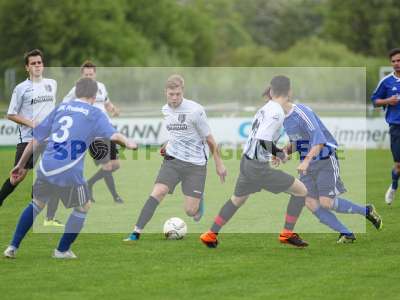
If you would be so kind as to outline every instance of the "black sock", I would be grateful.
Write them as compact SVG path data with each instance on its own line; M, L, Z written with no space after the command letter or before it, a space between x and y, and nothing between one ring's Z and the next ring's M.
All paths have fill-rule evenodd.
M8 195L12 193L18 184L14 185L12 185L9 178L4 182L4 183L0 191L0 206L2 205L4 201L7 197Z
M230 198L224 205L221 209L219 213L216 217L212 226L210 230L215 233L218 233L222 227L223 226L227 223L236 212L237 211L239 207L235 206L231 200Z
M56 212L58 208L59 200L60 199L53 199L47 203L47 220L53 220L55 217Z
M159 204L158 200L151 196L150 196L142 209L137 222L136 227L140 230L144 228L147 223L149 222L153 215L156 209Z
M285 218L284 231L293 231L294 228L297 222L297 220L305 204L305 197L299 197L291 195L287 208Z
M114 199L115 199L119 196L118 195L116 191L115 183L114 178L112 172L113 171L109 171L104 175L104 179L107 186Z
M89 186L90 186L94 185L97 181L103 178L109 171L106 171L102 169L98 170L87 182Z

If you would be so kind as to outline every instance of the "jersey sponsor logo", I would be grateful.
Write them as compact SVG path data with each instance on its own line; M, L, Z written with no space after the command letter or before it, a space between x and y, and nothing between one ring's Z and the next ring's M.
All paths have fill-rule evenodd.
M187 124L168 124L166 127L168 131L176 131L187 130L188 128Z
M32 105L45 102L53 102L54 99L53 96L40 96L32 99L30 104Z

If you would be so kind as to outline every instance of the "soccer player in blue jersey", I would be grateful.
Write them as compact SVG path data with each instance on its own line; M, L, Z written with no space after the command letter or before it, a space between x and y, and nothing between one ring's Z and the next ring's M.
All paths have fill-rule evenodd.
M400 94L400 48L394 48L389 53L389 58L393 68L393 72L382 79L378 84L371 98L374 106L384 108L386 112L386 121L389 125L390 129L390 134L391 150L394 162L394 166L391 172L392 181L385 195L385 202L390 205L393 201L395 197L395 193L398 187L398 182L400 174Z
M302 104L294 104L290 102L290 79L284 76L276 76L271 83L272 95L277 86L282 90L285 86L286 95L281 103L286 116L283 125L291 143L285 150L290 154L293 150L299 152L301 162L297 168L300 175L300 180L307 186L308 193L305 200L305 204L320 221L334 230L340 233L337 243L345 243L352 242L356 239L354 235L344 224L343 225L331 211L348 214L358 214L366 218L379 230L382 226L382 221L372 204L366 205L360 205L338 196L346 191L340 176L339 164L336 153L338 147L338 143L319 118L310 108Z
M115 130L101 110L93 106L98 88L96 82L89 78L82 78L76 84L76 99L68 103L64 103L59 106L44 120L34 130L33 139L26 148L20 160L11 173L12 177L17 178L24 175L26 162L39 145L48 140L47 145L43 153L37 173L37 178L33 187L33 200L25 209L21 215L12 240L10 244L4 252L4 256L8 258L15 258L17 250L26 234L32 226L35 219L47 202L55 198L60 198L64 204L66 208L74 208L65 226L65 231L60 240L58 247L54 250L53 257L62 259L77 258L71 250L71 245L76 239L84 224L90 205L87 184L83 176L84 157L89 144L97 137L108 138L130 149L136 149L137 145Z

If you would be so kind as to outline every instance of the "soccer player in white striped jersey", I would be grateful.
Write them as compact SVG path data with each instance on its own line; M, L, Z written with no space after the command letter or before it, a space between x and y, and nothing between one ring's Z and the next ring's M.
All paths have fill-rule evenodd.
M19 138L19 143L17 144L14 165L17 164L28 143L32 140L33 132L33 128L38 124L54 109L56 100L57 84L55 80L47 78L43 78L44 64L43 54L39 49L35 49L28 52L24 55L25 65L25 69L30 77L16 86L13 92L7 115L8 119L18 124ZM37 159L42 149L38 149L38 155L32 155L28 162L23 174L18 181L11 177L6 180L0 190L0 207L7 197L14 191L17 186L25 177L29 169L33 168L34 163ZM54 218L58 205L58 199L48 203L47 219L44 225L55 226L63 226L63 224Z
M104 139L96 139L90 147L90 153L93 158L96 165L101 165L101 167L88 181L88 185L92 200L94 203L93 190L93 185L99 180L103 178L109 190L113 197L115 203L120 204L124 202L116 190L115 181L112 173L120 168L120 163L118 157L118 150L116 144L112 141ZM106 116L109 123L111 120L108 114L114 117L119 115L119 110L111 101L108 96L108 92L105 86L102 82L97 81L98 87L98 91L96 95L96 100L93 105L101 110ZM89 61L85 61L81 67L81 78L90 78L96 81L96 65ZM73 87L68 94L64 97L63 102L69 102L75 98L75 87ZM99 152L99 148L107 149L108 154L100 159L96 158L96 156Z
M220 156L219 151L208 124L206 115L203 107L194 101L183 98L184 80L180 75L173 75L168 78L165 89L167 104L163 106L162 111L164 118L164 123L168 132L168 142L165 148L165 153L164 160L158 174L152 191L141 211L136 223L134 230L125 241L129 242L138 240L145 226L150 220L159 204L165 197L168 193L172 194L177 184L181 183L181 187L185 198L185 211L188 216L192 216L195 221L199 221L203 213L203 198L207 169L207 164L210 150L213 155L217 174L223 183L227 172Z

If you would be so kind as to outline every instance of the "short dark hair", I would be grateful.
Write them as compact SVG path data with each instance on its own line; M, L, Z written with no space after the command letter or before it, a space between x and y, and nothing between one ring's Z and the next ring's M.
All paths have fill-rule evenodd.
M274 96L286 96L289 94L290 86L290 80L288 77L281 75L273 77L270 83L271 89Z
M98 88L97 86L97 82L90 78L81 78L76 84L76 89L75 93L77 98L94 98L96 95Z
M29 63L29 57L36 56L40 56L42 60L42 63L44 59L43 52L41 50L37 49L32 49L34 50L29 51L24 54L24 59L26 67Z
M391 50L390 50L388 54L390 60L394 55L395 55L400 53L400 48L395 48Z
M96 70L96 65L89 60L86 60L81 66L81 72L82 72L84 68L90 68L94 69L95 72Z

